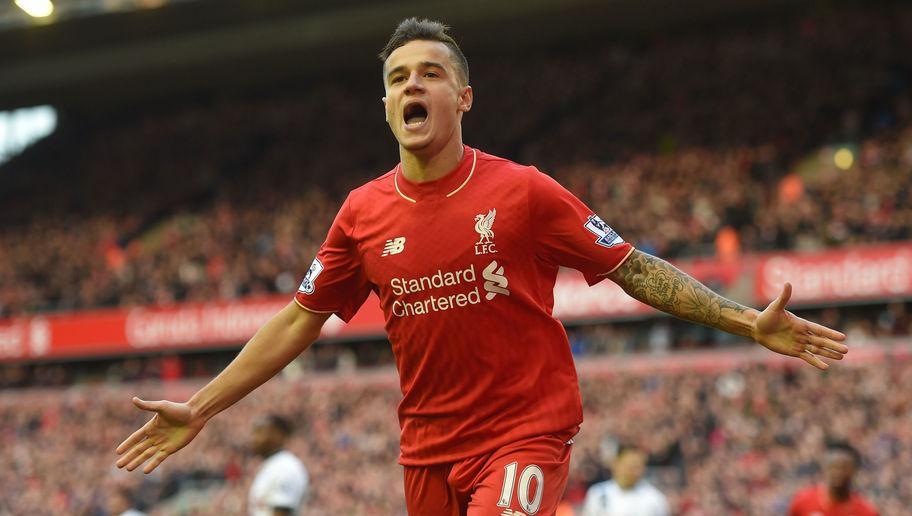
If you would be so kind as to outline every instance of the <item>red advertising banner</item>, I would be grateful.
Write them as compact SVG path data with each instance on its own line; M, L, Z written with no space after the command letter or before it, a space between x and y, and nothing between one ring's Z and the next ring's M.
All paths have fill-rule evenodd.
M618 285L609 280L604 280L590 288L581 274L571 271L562 271L555 286L554 293L554 306L553 315L563 321L583 320L587 319L602 318L606 316L613 318L622 318L651 313L654 309L628 296Z
M580 273L570 270L561 270L554 289L554 306L553 315L563 321L570 322L577 320L596 319L618 319L655 313L654 309L631 298L615 283L606 279L590 288ZM676 262L676 266L692 276L716 288L720 286L726 287L734 283L744 272L744 262L722 262L713 258L680 262Z
M0 362L119 355L176 349L193 350L238 345L246 341L273 315L290 302L290 296L279 296L176 306L84 311L0 320ZM818 253L783 253L747 258L734 263L711 260L691 261L677 264L686 272L715 287L746 285L748 291L742 297L752 295L754 304L760 306L777 295L785 280L793 283L793 301L800 303L887 299L899 296L912 296L912 243L826 251ZM654 310L630 298L613 282L606 280L590 288L579 273L565 270L560 272L554 291L554 315L564 321L607 320L649 316ZM383 337L384 318L376 297L372 295L348 325L333 316L323 328L323 338Z
M793 286L792 301L800 303L887 299L898 296L912 296L912 244L901 244L851 248L812 253L783 253L768 255L759 260L755 277L755 294L758 302L766 302L778 296L783 284L788 280Z
M271 317L289 303L289 296L271 296L266 298L164 307L90 311L13 319L0 322L0 361L82 357L116 355L175 349L201 349L240 344L246 341ZM333 315L323 329L323 337L353 337L383 334L383 318L376 297L371 297L358 315L347 325Z

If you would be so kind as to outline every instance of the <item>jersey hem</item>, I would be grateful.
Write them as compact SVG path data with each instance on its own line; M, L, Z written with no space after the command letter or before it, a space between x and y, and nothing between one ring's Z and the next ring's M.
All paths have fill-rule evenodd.
M551 432L538 432L518 435L508 440L500 441L496 441L489 447L483 448L477 451L473 450L468 451L451 455L444 455L439 458L419 459L410 459L404 458L401 454L398 461L400 465L410 467L423 467L453 463L495 452L497 450L516 442L532 438L540 437L555 436L561 439L568 447L574 444L567 441L572 441L579 431L580 422L569 427L559 430Z

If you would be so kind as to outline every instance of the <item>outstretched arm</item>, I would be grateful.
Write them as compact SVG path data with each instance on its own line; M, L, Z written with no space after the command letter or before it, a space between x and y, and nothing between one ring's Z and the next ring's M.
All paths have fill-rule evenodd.
M842 333L798 317L784 309L791 294L791 285L786 283L780 296L762 312L746 307L717 294L701 283L660 258L635 250L622 265L608 276L633 298L679 318L694 322L753 339L771 350L781 354L797 357L820 369L829 367L819 357L824 357L840 360L849 349L840 342L846 338Z
M329 314L317 314L303 309L292 302L265 324L244 347L235 359L214 379L201 389L186 404L167 401L145 401L133 397L133 402L138 408L155 413L149 421L117 447L116 452L121 456L116 464L131 471L147 461L144 472L148 474L170 455L184 447L198 434L208 420L242 398L272 377L308 347L317 337Z

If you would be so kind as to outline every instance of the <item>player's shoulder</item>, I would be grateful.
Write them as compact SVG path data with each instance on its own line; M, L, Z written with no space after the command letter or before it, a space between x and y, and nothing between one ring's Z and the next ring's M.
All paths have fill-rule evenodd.
M819 486L813 485L811 486L807 486L798 490L792 498L793 504L797 504L802 503L808 500L816 500L818 487Z
M607 481L598 482L590 486L587 492L587 496L594 497L602 496L608 493L617 489L616 484L613 480L605 480Z
M302 461L295 455L289 451L284 450L275 454L269 458L264 466L270 470L277 473L302 473L306 474L306 469Z
M393 179L398 167L398 166L368 181L360 186L355 188L351 191L350 195L372 195L389 191L393 188Z
M655 485L650 482L642 479L638 485L638 488L647 493L651 495L658 495L664 498L664 496L661 492Z
M372 202L376 200L381 196L395 193L394 176L398 166L382 174L351 190L348 195L346 202L352 210L356 210L361 207L370 206Z
M291 467L298 469L303 469L304 465L300 458L293 453L285 449L281 454L281 459L283 463Z
M874 505L869 501L861 495L856 493L853 497L854 504L857 510L861 511L860 516L878 516L878 511Z
M657 508L666 507L668 506L668 501L666 497L658 487L647 481L643 481L640 489L643 497L648 499L653 506Z
M476 155L477 164L481 170L495 170L500 174L514 174L518 175L541 174L535 166L522 164L516 162L507 158L502 157L487 153L478 149L473 149Z
M487 189L496 189L507 188L512 192L538 199L544 196L548 198L561 195L562 187L551 177L544 173L537 166L521 164L509 159L489 154L482 151L478 151L479 174L483 183Z

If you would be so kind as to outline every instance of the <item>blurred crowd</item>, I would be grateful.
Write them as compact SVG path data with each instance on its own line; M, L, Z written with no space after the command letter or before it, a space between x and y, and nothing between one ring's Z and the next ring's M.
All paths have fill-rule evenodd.
M601 457L614 442L634 442L650 451L654 480L668 496L676 515L757 515L784 514L793 493L799 488L821 480L819 464L826 439L845 439L860 449L865 461L854 486L876 504L882 514L904 514L912 504L912 486L906 480L912 468L912 433L908 424L912 403L907 392L912 383L912 365L908 361L884 362L857 368L839 367L824 375L810 368L786 369L748 368L713 374L636 375L624 374L582 380L587 419L577 443L577 462L572 474L570 493L579 492L602 467Z
M727 349L744 343L744 339L709 327L689 323L670 317L643 320L581 325L567 328L571 348L575 356L583 357L637 353L663 354L674 350L695 349ZM912 302L896 301L884 304L831 307L820 309L793 309L799 316L839 330L845 333L850 342L860 344L877 339L912 335Z
M912 412L912 362L900 355L865 365L841 365L824 374L796 361L791 367L745 366L728 370L635 373L585 366L581 375L585 420L576 441L565 507L578 507L588 486L607 477L606 465L618 443L636 444L649 452L650 478L667 494L675 514L686 516L783 514L794 491L818 480L820 455L827 439L846 439L861 450L864 461L855 486L878 506L882 514L902 514L912 503L912 427L907 423ZM0 393L0 514L72 514L105 516L109 498L125 487L150 514L240 514L258 461L248 449L252 422L269 411L289 416L297 428L288 448L302 458L310 472L312 493L303 515L353 514L384 515L405 514L401 467L396 464L399 433L394 409L400 396L394 372L383 368L367 375L313 375L300 379L276 378L212 422L188 448L170 458L150 477L114 469L114 447L145 419L129 402L130 394L121 388L99 385L50 390L36 389ZM130 391L143 397L180 399L190 394L197 384L133 383Z
M727 261L745 253L778 249L810 249L912 239L912 52L912 8L894 6L876 9L838 8L807 16L660 36L634 43L602 42L512 56L469 56L477 102L465 121L466 143L551 173L640 249L666 257L716 256ZM59 131L0 169L0 318L37 312L233 298L294 291L348 190L396 164L396 146L383 122L375 69L364 77L329 77L305 86L116 114L62 118ZM0 516L26 514L109 515L112 498L127 489L150 514L239 514L258 462L248 448L252 421L267 412L283 413L297 425L290 447L308 467L314 489L304 514L405 514L395 409L400 396L394 371L352 368L391 364L388 344L363 346L317 345L283 374L213 421L199 438L150 477L113 469L115 446L143 421L121 385L146 398L187 399L199 381L165 379L212 377L232 355L132 358L80 365L20 365L0 368ZM611 373L591 367L581 377L586 420L576 442L566 506L578 507L588 486L607 477L606 461L619 443L635 443L650 452L650 478L667 494L677 515L781 515L795 490L817 479L824 441L843 438L859 448L865 460L856 485L885 514L904 514L912 504L912 363L907 356L820 373L809 368L742 368L718 371ZM724 345L730 338L712 330L667 319L570 328L570 344L583 362L599 354ZM912 304L898 301L877 306L819 309L806 316L847 332L852 343L912 334Z
M670 258L714 254L729 257L756 250L808 248L910 238L912 223L912 53L912 9L896 6L865 10L842 8L802 17L694 33L675 33L638 43L597 42L588 46L537 51L509 58L481 55L471 59L476 104L465 120L466 143L542 168L554 175L638 247ZM61 120L61 130L0 169L0 316L91 307L156 304L294 291L348 189L394 166L397 155L377 101L380 85L360 77L329 77L290 91L262 91L250 97L217 97L201 103Z
M556 177L640 249L664 257L711 255L730 260L744 252L782 249L807 250L912 238L912 127L887 137L865 140L854 149L823 147L784 168L775 163L781 157L772 146L713 151L693 148L666 155L643 155L615 165L581 165L557 171ZM841 152L852 164L846 171L837 166L835 156Z
M89 361L16 363L0 364L0 389L19 389L31 387L60 387L105 383L113 385L149 381L170 381L192 379L210 379L220 372L237 354L236 347L224 350L192 353L161 353L144 356L113 357ZM645 319L573 326L567 328L571 350L577 359L611 356L622 357L643 354L659 356L675 351L709 349L730 350L745 346L745 339L707 327L693 324L670 317L650 317ZM818 309L794 309L797 315L843 331L855 346L885 338L912 336L912 301L895 301L887 304L859 305ZM292 367L297 374L306 375L317 373L348 373L395 365L392 349L386 338L360 341L343 342L320 340L313 345L293 363Z

